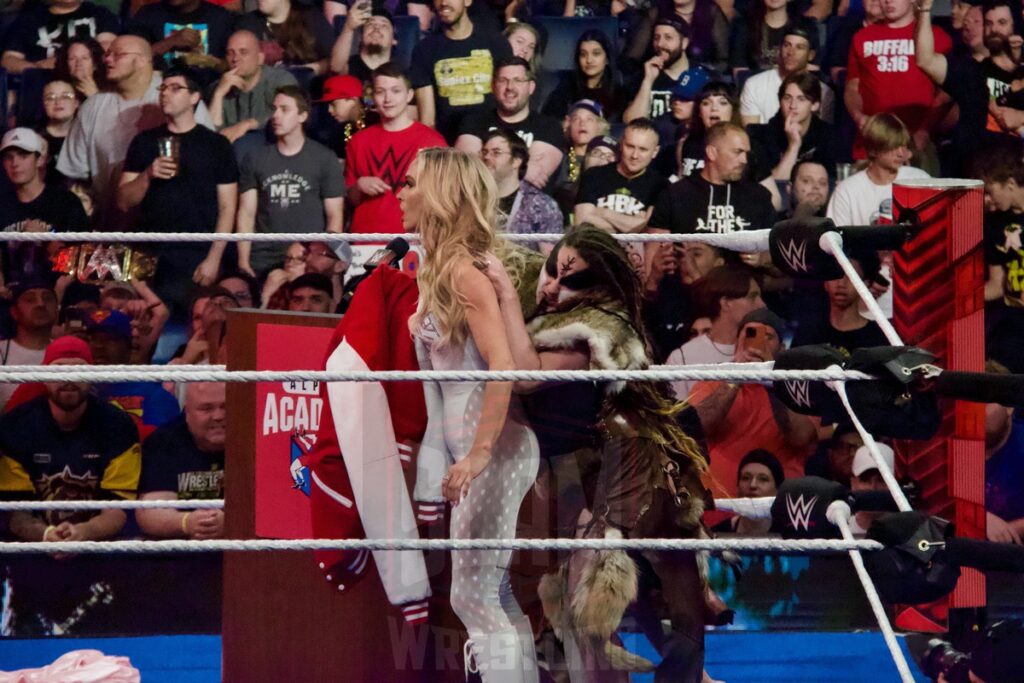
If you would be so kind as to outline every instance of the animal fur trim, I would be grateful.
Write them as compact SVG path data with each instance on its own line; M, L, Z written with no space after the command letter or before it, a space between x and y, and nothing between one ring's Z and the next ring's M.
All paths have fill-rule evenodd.
M649 367L649 358L643 342L628 320L625 310L617 302L583 300L575 300L568 308L546 312L533 318L527 325L528 332L537 350L570 350L585 346L589 351L590 369L643 369ZM610 385L609 391L616 394L625 384L617 382Z
M567 578L563 567L557 571L548 573L541 577L537 590L541 603L544 616L551 625L557 639L562 640L565 626L564 619L563 601L565 597Z
M638 571L635 564L623 550L597 551L586 563L571 597L570 609L572 614L573 630L583 638L604 641L609 639L615 632L628 605L636 599L638 590Z
M655 664L651 661L639 655L637 655L610 641L606 641L604 645L604 654L608 664L615 670L620 671L626 671L636 673L646 673L653 672L656 668Z

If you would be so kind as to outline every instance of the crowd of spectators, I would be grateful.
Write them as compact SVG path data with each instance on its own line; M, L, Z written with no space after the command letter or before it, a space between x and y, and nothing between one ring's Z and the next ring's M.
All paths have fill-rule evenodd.
M5 6L2 57L7 131L1 142L0 225L4 231L126 230L209 233L401 232L401 210L395 196L418 149L449 144L480 157L495 178L505 231L557 234L585 222L612 232L724 233L769 227L783 218L828 216L841 225L870 225L892 219L892 182L927 177L972 177L985 181L986 335L993 367L1023 372L1018 340L1024 337L1024 187L1021 8L1015 0L955 1L947 17L933 11L930 0L597 0L385 1L215 0L26 0ZM225 309L247 307L337 313L354 252L335 243L226 243L155 245L2 244L0 364L218 362L224 360ZM84 385L59 382L36 387L0 386L0 493L40 497L221 497L223 485L224 389L216 386ZM829 343L847 350L885 344L880 328L847 278L821 284L795 281L774 269L767 254L737 254L704 244L657 244L629 250L646 291L648 328L657 362L671 364L769 361L786 345ZM792 413L765 386L699 382L674 386L702 417L718 495L767 495L786 478L812 472L855 486L873 485L852 431ZM990 536L1019 543L1024 527L1019 493L1023 429L1013 412L990 407L987 434ZM23 540L105 538L125 532L125 514L11 516L6 527ZM155 537L210 538L223 528L219 512L138 514L135 532ZM885 315L892 315L890 253L851 254ZM544 59L568 29L574 41L569 68L556 69ZM151 273L125 273L131 254L157 257ZM764 532L742 519L725 531Z

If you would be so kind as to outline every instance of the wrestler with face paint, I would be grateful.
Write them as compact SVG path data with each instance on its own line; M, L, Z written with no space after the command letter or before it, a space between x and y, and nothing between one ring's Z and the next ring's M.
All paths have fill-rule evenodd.
M578 535L582 518L588 537L613 533L629 536L698 534L705 492L698 478L706 463L698 446L681 425L700 425L691 408L675 402L667 386L649 382L556 383L516 382L513 390L524 395L524 405L540 446L543 463L540 488L552 506L559 536ZM638 369L650 366L642 312L642 285L624 249L608 232L583 224L566 235L551 251L538 285L537 312L527 321L523 317L517 292L498 259L489 255L486 271L498 295L500 310L518 370L612 369ZM654 554L641 569L656 574L661 585L674 587L663 594L646 596L653 615L670 603L665 612L675 615L673 634L656 637L664 659L658 670L667 680L700 681L703 659L704 592L694 555L675 552L670 558ZM629 657L616 646L575 636L574 625L563 621L551 601L545 603L545 614L563 635L568 667L573 671L616 671L625 676ZM588 594L579 577L602 572L592 565L593 554L573 553L554 582L565 582L565 602L614 602L614 595ZM687 508L670 520L656 518L653 484L667 470L674 470L676 490L686 490ZM594 579L592 586L611 586L621 579L608 577L607 583ZM661 633L660 619L651 621L652 634Z

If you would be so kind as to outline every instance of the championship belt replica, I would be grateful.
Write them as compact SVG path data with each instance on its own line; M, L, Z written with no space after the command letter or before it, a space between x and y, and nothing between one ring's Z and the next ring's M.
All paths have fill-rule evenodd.
M63 246L50 256L54 271L73 276L82 282L127 281L133 279L151 279L155 273L158 257L134 247L124 244L102 244L89 243Z

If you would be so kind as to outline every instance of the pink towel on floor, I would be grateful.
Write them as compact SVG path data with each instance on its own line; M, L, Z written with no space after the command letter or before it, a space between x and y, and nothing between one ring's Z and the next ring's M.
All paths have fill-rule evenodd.
M106 655L97 650L76 650L65 654L49 665L38 669L28 669L12 672L0 672L0 683L140 683L140 672L131 665L128 658Z

